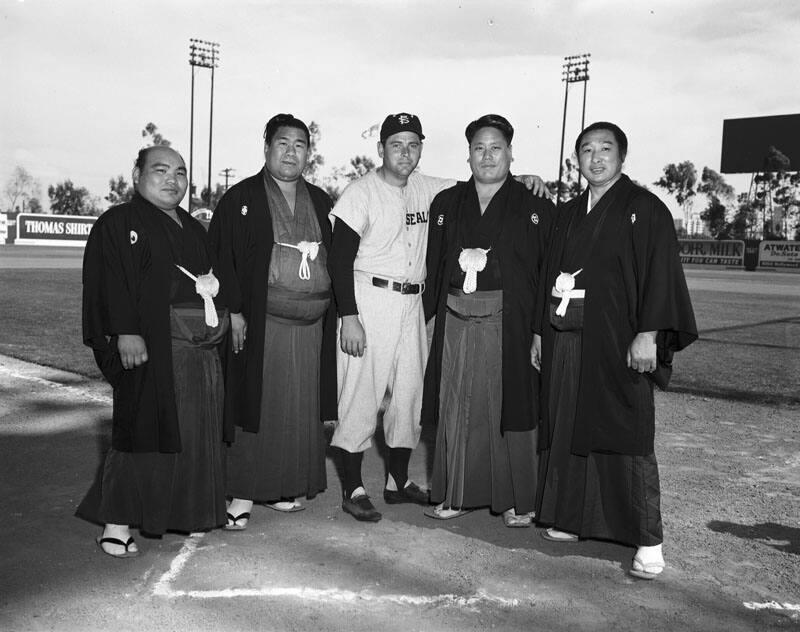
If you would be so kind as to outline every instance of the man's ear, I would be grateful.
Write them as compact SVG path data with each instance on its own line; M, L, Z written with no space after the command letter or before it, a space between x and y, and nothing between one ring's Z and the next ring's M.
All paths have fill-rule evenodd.
M132 171L132 178L133 184L135 187L138 183L141 171L139 167L134 167Z
M377 151L378 155L382 160L384 149L383 144L380 140L377 143Z

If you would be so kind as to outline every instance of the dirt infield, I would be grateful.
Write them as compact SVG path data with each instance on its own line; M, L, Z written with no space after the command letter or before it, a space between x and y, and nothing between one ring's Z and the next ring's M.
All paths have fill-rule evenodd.
M539 529L509 529L487 511L477 511L450 522L431 521L416 506L387 506L376 500L385 517L378 525L358 524L339 510L339 487L332 461L328 461L329 490L307 504L307 511L285 515L257 506L248 531L233 534L219 530L191 537L170 534L159 540L138 538L143 554L135 560L111 560L92 543L99 529L72 516L108 445L110 401L106 385L0 356L1 405L0 550L0 629L17 630L608 630L752 630L800 628L800 583L798 579L800 462L797 411L676 394L657 395L657 453L661 463L667 571L654 583L627 577L633 549L611 543L588 541L563 546L542 540ZM370 450L365 463L367 487L379 496L383 475L382 461ZM412 458L412 477L425 482L432 443L427 436Z

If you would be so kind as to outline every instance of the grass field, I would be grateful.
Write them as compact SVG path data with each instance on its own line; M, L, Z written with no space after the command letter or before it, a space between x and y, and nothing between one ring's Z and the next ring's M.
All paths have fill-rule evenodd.
M81 323L81 271L77 269L0 269L0 284L3 289L3 307L0 311L0 354L6 355L44 365L67 370L94 378L101 378L90 349L82 344Z
M777 404L800 404L800 298L727 292L691 292L700 338L682 353L676 355L675 370L670 390L682 391L759 403ZM800 286L800 276L793 276Z
M691 291L701 339L676 357L671 390L715 397L776 405L800 405L800 292L755 293L763 289L754 282L753 293L703 289ZM0 284L3 290L3 308L0 312L0 354L71 371L92 378L100 377L90 351L81 342L81 277L79 268L39 269L0 268ZM800 275L784 274L773 276L784 283L789 279L800 288ZM688 269L691 288L692 275L701 273ZM745 285L751 277L743 277Z

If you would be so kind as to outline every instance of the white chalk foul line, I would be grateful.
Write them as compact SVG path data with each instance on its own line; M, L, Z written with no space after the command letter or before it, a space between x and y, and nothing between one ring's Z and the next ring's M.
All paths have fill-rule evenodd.
M110 405L114 402L111 397L103 395L96 395L83 388L63 384L40 377L14 371L4 366L0 365L0 374L5 374L11 377L27 380L59 391L67 394L74 395L103 404Z
M168 598L186 597L200 599L209 599L247 597L285 597L322 602L354 603L358 602L387 603L405 605L442 605L475 606L483 603L510 607L519 606L519 599L509 599L489 594L483 591L468 596L447 594L429 596L393 594L379 595L369 591L353 591L334 589L316 589L305 587L268 587L252 589L192 590L175 590L171 586L197 548L204 534L193 534L185 542L181 550L173 560L168 571L163 574L153 587L153 595Z
M765 610L790 611L800 612L800 604L785 603L781 603L774 601L764 602L760 603L756 602L744 602L745 608L753 610Z
M176 557L172 560L169 570L164 573L155 584L153 590L153 595L168 597L175 596L170 584L176 579L189 559L195 552L200 541L204 537L205 533L191 534L184 543L181 550Z

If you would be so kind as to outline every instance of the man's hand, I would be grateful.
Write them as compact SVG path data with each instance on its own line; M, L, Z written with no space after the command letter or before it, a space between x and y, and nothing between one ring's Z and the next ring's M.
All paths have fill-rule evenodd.
M230 315L232 338L232 348L234 353L237 354L244 348L244 344L246 339L247 325L245 318L241 313L232 313Z
M362 357L366 349L366 336L362 325L357 315L348 315L342 317L342 323L340 333L340 345L343 352L356 357Z
M632 369L640 373L649 372L654 371L657 365L656 331L638 333L631 343L627 352L627 366Z
M543 180L539 176L533 175L522 175L520 176L515 176L516 180L524 184L529 191L530 189L534 196L552 198L550 193Z
M148 361L148 355L146 345L142 336L129 334L120 334L117 340L117 346L124 370L132 369L143 364Z
M531 364L537 371L541 371L541 355L542 351L541 344L541 336L538 334L534 334L534 336L530 352L531 358Z

